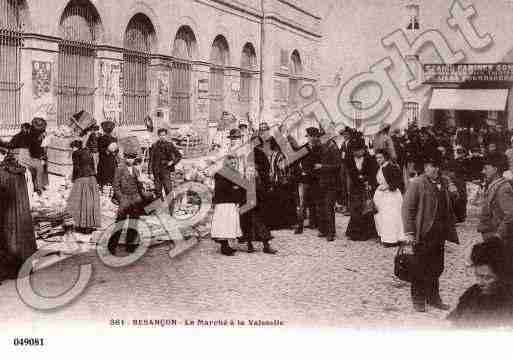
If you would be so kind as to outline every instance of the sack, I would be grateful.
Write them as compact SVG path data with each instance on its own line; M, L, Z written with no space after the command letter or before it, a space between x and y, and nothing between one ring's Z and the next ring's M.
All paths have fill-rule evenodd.
M400 245L394 259L394 275L400 279L407 282L411 282L415 279L418 272L418 265L416 256L412 253L405 253L404 247L406 246Z
M366 191L363 208L362 209L362 216L370 215L374 215L379 212L378 211L373 199L371 197L370 192L371 191L367 190Z

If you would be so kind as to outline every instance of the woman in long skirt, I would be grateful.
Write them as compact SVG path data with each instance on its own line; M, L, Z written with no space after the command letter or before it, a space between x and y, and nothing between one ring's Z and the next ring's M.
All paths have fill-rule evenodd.
M402 193L404 190L404 184L400 168L396 165L389 162L389 153L385 150L378 150L375 155L377 163L380 167L376 176L378 185L374 195L374 201L378 211L374 216L377 233L381 239L381 243L386 247L390 247L398 245L399 241L404 238L404 232L401 212L402 204Z
M90 233L101 226L100 196L99 192L99 188L95 177L96 173L94 169L94 161L92 156L88 149L82 148L82 142L78 140L71 142L71 146L74 150L72 155L73 167L72 179L73 185L68 201L67 210L72 215L77 231L84 233Z
M20 165L10 152L0 165L0 239L4 242L0 247L6 248L7 252L20 260L25 261L36 252L37 248L30 208L27 186L25 178L26 168Z
M215 185L213 203L215 206L212 220L211 233L211 237L221 245L221 253L228 256L232 256L236 251L229 246L229 240L234 240L242 236L242 232L240 224L240 218L239 209L244 197L244 193L243 188L230 181L218 173L214 175ZM225 166L229 167L235 170L237 169L237 159L233 155L228 155L225 160Z

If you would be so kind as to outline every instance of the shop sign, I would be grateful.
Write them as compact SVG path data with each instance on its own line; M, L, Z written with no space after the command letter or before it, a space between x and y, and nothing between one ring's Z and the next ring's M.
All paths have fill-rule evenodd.
M424 77L424 83L458 83L475 81L502 82L513 82L513 63L499 63L495 64L427 64L423 65Z

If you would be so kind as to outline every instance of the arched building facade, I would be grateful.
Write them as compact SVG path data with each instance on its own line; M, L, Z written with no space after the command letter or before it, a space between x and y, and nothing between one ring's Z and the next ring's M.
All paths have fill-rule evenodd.
M66 123L71 115L82 110L92 113L98 122L113 119L120 127L133 128L143 127L145 116L150 115L172 128L187 125L206 133L209 122L220 122L226 113L239 120L263 121L272 122L283 117L289 108L296 106L299 87L303 82L316 83L319 76L316 71L318 59L317 52L320 40L320 17L302 6L300 2L247 0L243 1L192 1L124 0L122 7L117 0L44 0L0 0L0 90L4 92L0 99L0 135L9 136L18 130L20 124L38 116L45 118L50 127ZM281 59L283 52L289 54L285 72Z

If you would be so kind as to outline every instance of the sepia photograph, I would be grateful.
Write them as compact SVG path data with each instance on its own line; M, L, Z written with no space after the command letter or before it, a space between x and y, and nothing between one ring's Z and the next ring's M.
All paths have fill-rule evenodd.
M487 357L513 340L513 0L0 0L0 351L8 358L53 354L51 358L87 354L139 356L165 352L210 357L247 356L260 350L269 357L428 357L453 355Z

